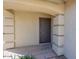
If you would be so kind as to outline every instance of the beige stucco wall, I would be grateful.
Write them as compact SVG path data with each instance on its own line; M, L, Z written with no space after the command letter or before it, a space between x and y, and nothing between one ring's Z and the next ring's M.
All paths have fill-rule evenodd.
M39 17L51 17L48 15L39 13L27 12L21 12L23 11L19 12L21 11L16 11L15 14L15 37L16 47L18 47L30 45L38 45L39 43Z

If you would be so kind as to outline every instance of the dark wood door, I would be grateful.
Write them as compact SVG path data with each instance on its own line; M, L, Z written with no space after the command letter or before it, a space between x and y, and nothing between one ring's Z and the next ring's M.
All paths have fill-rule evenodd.
M39 39L40 39L40 43L47 43L51 42L51 18L39 18L39 30L40 34Z

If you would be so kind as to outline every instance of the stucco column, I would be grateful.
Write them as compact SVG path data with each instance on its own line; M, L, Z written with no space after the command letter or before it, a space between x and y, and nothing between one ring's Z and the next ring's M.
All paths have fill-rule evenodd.
M52 44L52 48L56 53L58 56L61 55L63 55L63 51L64 39L64 15L57 15L53 18L52 19L51 27L53 27L51 29L52 33L51 34Z
M14 48L14 15L10 12L6 10L4 10L4 14L3 17L4 15L3 24L3 36L4 38L3 37L4 43L4 49L10 48Z

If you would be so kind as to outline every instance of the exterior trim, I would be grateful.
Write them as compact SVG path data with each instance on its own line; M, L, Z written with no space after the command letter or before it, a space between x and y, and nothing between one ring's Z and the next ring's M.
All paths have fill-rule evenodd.
M54 42L53 43L54 45L61 48L65 45L63 45L60 46Z
M61 25L57 24L58 25L52 25L55 26L63 26L65 25Z
M63 36L65 35L60 35L54 34L52 35L59 36Z
M2 33L5 34L15 34L13 33Z
M13 19L13 17L3 17L6 19Z

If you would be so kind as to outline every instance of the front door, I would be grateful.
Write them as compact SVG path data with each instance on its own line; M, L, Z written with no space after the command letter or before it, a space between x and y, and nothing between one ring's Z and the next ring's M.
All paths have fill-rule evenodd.
M39 33L40 37L39 35L40 43L50 43L51 41L51 18L39 18L39 29L40 35Z

